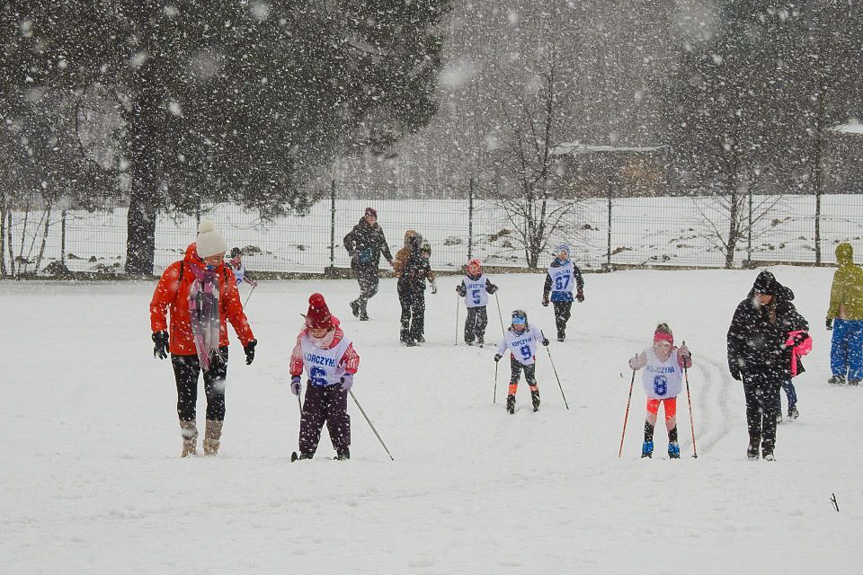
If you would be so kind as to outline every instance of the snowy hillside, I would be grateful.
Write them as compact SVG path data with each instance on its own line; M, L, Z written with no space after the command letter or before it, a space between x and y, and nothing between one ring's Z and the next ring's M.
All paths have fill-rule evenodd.
M0 470L0 573L373 573L377 574L494 573L858 573L863 505L860 448L863 389L829 387L829 335L823 327L832 270L779 267L773 273L797 293L796 305L811 324L816 349L805 360L807 372L796 380L801 418L779 426L775 463L747 461L743 391L725 367L725 334L736 304L745 297L758 271L625 272L586 275L586 303L574 307L569 340L549 347L571 409L566 411L546 351L539 352L537 373L544 405L533 414L526 385L520 385L516 414L504 413L506 373L498 373L496 405L492 403L495 350L455 346L456 277L439 278L440 293L427 296L427 345L409 350L398 345L398 308L394 280L385 280L369 305L370 323L351 318L348 303L358 292L354 281L260 283L246 310L259 343L255 364L246 367L233 332L222 452L217 458L181 459L171 364L153 359L147 310L154 283L0 283L5 325L0 340L5 361L0 384L0 434L4 464ZM396 458L392 463L352 403L353 460L336 463L325 432L315 461L289 463L298 432L297 400L289 393L288 359L310 292L323 292L362 356L354 392ZM647 345L659 320L666 321L695 354L690 379L698 458L694 460L685 395L678 412L683 459L667 461L665 434L657 431L657 459L639 459L645 394L636 381L623 456L617 456L630 380L626 359ZM494 276L505 318L514 307L526 309L531 321L553 334L552 311L540 306L543 275ZM495 299L491 300L487 340L499 341L501 330ZM840 512L828 501L835 493Z

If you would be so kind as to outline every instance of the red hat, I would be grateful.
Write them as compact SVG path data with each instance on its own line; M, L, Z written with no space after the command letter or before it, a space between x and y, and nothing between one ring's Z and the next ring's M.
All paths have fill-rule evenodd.
M655 344L661 341L665 341L672 345L674 341L673 339L673 335L669 333L664 332L657 329L654 334L653 340Z
M365 210L364 217L367 216L372 216L376 218L377 218L377 211L373 208L368 206Z
M332 317L322 294L318 293L313 293L309 299L309 306L305 323L307 328L316 329L322 328L333 329L333 324Z

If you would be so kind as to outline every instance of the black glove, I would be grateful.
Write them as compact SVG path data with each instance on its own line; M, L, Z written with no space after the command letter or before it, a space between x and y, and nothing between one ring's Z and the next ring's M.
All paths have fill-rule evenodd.
M490 285L490 286L488 289L488 293L492 295L496 293L498 290L499 289L498 286L494 285Z
M579 303L583 303L585 298L582 289L578 289L575 297L576 299Z
M466 289L463 285L459 285L455 287L457 294L463 298L466 294Z
M168 331L160 331L152 334L152 339L155 344L154 351L154 358L164 359L168 357L169 339Z
M548 296L544 296L542 301L542 305L545 307L548 307L549 303L549 301Z
M550 342L547 338L543 338L541 343L542 343L543 346L548 346Z
M806 341L809 337L808 333L804 332L794 336L793 341L794 345L797 346Z
M742 381L742 375L740 371L741 370L732 370L731 373L732 378L738 381Z
M244 352L246 356L246 364L249 365L253 362L255 355L255 347L257 343L256 339L252 339L244 348Z
M495 362L499 362L502 357L502 355L500 354L495 354L494 359Z
M827 317L825 326L828 331L832 331L833 327L833 318L828 318Z

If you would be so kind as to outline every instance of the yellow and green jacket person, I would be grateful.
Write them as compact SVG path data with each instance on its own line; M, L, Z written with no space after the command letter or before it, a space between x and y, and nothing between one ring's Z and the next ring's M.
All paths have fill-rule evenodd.
M837 246L835 252L837 261L839 266L834 275L831 291L830 303L827 315L828 320L836 318L851 320L863 320L863 269L853 263L853 249L850 243L844 242Z

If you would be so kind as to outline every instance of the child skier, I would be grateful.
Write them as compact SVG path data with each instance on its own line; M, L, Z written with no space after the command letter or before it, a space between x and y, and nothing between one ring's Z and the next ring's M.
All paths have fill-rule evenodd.
M246 273L245 266L242 260L243 256L242 250L236 246L231 251L231 256L228 262L229 267L232 269L236 278L238 288L244 281L253 287L253 288L257 286L257 282L254 280Z
M526 380L530 388L533 410L538 411L540 404L540 397L537 382L535 376L535 355L538 341L545 346L549 346L549 341L537 326L528 326L526 311L516 309L512 314L511 327L506 331L504 340L499 344L497 352L494 358L495 362L499 362L507 348L510 350L511 375L506 405L507 413L514 414L515 408L515 398L522 368L524 371Z
M431 254L431 246L426 242L420 243L421 238L418 234L410 239L410 253L396 285L401 307L401 322L400 341L410 347L424 342L425 282L429 281L432 294L437 294L437 288L434 274L428 261Z
M584 300L583 290L584 284L581 272L570 259L570 245L562 244L555 249L556 257L549 267L544 287L542 305L548 307L549 301L553 304L558 341L563 342L566 336L565 331L567 323L570 317L573 298L573 287L575 286L576 292L575 299L581 304Z
M499 289L483 274L480 259L474 258L468 261L466 268L467 274L456 288L458 295L464 297L467 314L464 330L464 340L470 347L475 341L481 348L484 343L484 336L488 321L486 306L488 302L488 294L493 294Z
M677 349L673 344L673 335L667 324L661 322L654 331L653 345L629 360L629 367L635 371L644 368L643 383L647 397L647 412L644 430L644 438L642 457L652 458L654 429L657 419L659 404L663 403L667 431L669 440L668 454L671 459L680 459L680 451L676 421L676 397L682 390L682 369L691 367L691 354L685 345Z
M323 296L316 292L310 296L304 329L300 333L290 359L291 389L293 394L299 396L301 391L301 374L306 370L308 379L299 432L299 456L292 454L292 461L299 459L310 459L315 455L323 425L325 421L338 460L350 459L349 447L351 442L350 417L347 412L347 396L358 368L360 359L353 346L340 327L339 319L331 315Z

